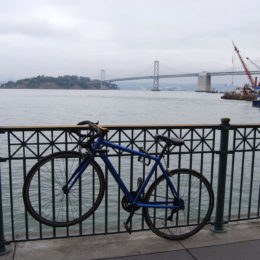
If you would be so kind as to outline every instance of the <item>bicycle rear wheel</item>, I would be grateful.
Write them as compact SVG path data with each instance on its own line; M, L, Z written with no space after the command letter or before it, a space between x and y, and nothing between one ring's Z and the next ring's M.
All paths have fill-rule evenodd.
M192 170L186 169L178 169L170 172L169 177L173 184L180 198L184 204L184 209L150 208L144 208L144 216L147 224L152 231L159 236L168 239L175 240L187 238L200 230L208 221L212 213L214 202L214 194L210 184L204 176ZM164 174L155 180L148 190L145 199L145 203L157 203L160 201L164 201L171 202L167 205L173 205L178 206L178 201L173 197Z
M99 205L104 195L105 183L102 171L98 164L93 160L80 177L68 193L63 192L63 187L67 182L70 177L83 160L81 154L77 152L58 152L48 156L41 160L31 169L26 178L23 189L23 197L26 208L35 219L47 225L58 227L70 226L84 220L92 214Z

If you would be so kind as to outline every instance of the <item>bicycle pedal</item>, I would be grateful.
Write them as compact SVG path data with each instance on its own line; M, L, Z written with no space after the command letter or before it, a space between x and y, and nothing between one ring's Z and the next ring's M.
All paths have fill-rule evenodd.
M125 228L128 233L131 234L132 232L131 228L129 227L128 226L126 222L125 221L124 226Z

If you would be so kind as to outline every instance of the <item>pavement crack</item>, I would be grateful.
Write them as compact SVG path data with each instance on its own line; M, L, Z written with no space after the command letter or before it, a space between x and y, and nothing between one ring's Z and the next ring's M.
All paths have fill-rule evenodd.
M198 260L192 253L189 249L185 247L183 243L180 241L178 241L184 249L194 260Z
M14 247L12 259L14 260L15 258L16 251L17 243L14 243Z

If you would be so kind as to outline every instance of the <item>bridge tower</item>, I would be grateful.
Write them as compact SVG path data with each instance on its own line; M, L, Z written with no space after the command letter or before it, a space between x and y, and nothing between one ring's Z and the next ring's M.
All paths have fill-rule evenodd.
M105 88L105 83L104 85L105 79L105 71L103 68L101 71L101 90L104 90Z
M152 91L159 91L159 61L154 61L154 78L153 87Z
M204 72L199 73L198 78L197 92L211 92L211 75L208 73L204 71Z

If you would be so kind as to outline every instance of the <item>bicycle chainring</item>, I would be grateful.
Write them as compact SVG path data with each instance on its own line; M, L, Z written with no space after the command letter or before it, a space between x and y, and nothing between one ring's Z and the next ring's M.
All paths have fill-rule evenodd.
M125 196L127 195L124 195L121 201L121 202L123 209L127 211L128 212L130 212L134 210L135 211L139 209L140 207L135 205L131 205L131 204L127 197ZM131 195L134 199L138 193L139 192L132 191L134 192L130 192Z

